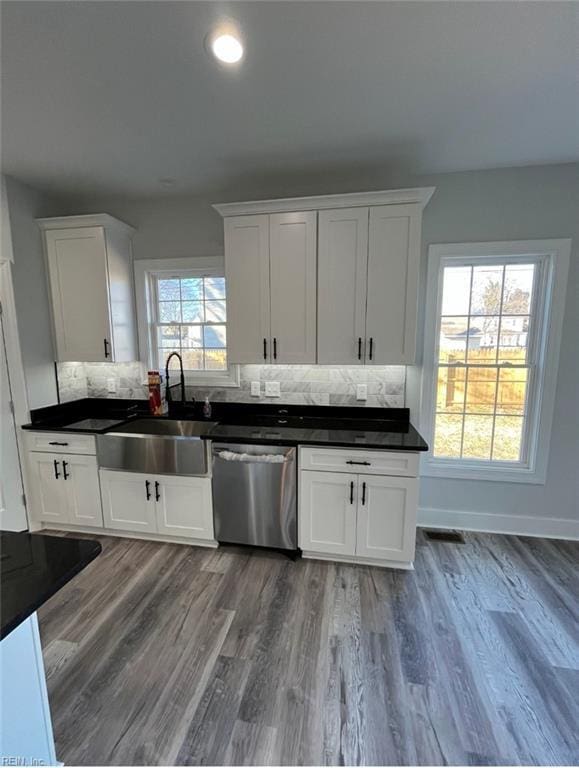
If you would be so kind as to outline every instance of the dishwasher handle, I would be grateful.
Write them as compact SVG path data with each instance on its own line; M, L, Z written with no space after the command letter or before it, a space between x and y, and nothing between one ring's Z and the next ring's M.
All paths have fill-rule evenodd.
M288 461L288 456L283 454L254 454L240 453L225 449L221 450L214 450L213 455L224 461L244 463L261 463L280 464Z

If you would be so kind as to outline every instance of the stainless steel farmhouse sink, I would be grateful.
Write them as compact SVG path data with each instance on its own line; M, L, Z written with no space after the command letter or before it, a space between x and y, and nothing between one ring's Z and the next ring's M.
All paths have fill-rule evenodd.
M208 474L209 462L208 443L200 438L208 433L215 422L186 421L182 420L146 418L132 421L104 435L97 435L97 451L98 461L101 468L157 474L204 475Z

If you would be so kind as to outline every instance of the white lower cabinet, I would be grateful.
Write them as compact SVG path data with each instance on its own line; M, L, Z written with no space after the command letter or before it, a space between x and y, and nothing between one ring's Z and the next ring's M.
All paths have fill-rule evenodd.
M95 456L45 453L41 452L32 452L28 454L30 471L32 478L31 486L32 505L37 517L44 522L99 527L103 527L97 462Z
M171 536L203 540L213 540L213 526L211 480L206 477L163 476L106 470L100 470L103 513L105 527L130 532L155 533Z
M332 466L323 472L303 468L311 465L317 451L322 459L327 460L329 449L304 448L300 453L301 469L299 475L299 542L305 556L341 559L410 568L414 558L418 488L418 478L393 475L375 475L373 464L369 461L370 455L357 451L352 454L354 464L360 467L359 473L336 472Z
M344 555L354 555L356 542L356 496L357 476L339 473L309 471L300 473L300 546L302 550Z

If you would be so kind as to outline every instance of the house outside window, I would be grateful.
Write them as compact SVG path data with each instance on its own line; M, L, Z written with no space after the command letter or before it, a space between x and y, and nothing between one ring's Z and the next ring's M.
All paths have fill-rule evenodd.
M425 462L425 475L532 482L544 482L555 387L563 308L570 247L569 241L532 241L507 243L456 244L445 246L431 246L429 252L429 272L423 389L424 415L422 427L429 439L430 450Z

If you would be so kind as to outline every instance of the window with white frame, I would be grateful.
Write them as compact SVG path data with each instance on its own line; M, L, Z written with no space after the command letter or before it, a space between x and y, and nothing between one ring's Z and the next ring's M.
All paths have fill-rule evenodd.
M425 340L425 397L430 443L427 473L455 477L541 481L538 463L545 464L557 371L547 367L547 361L557 359L559 342L556 330L561 324L565 284L561 277L568 263L568 249L560 245L566 241L551 241L551 248L540 249L541 243L498 243L431 246L429 257L428 331ZM542 433L541 424L548 427L546 435Z
M237 366L230 365L227 358L227 321L226 290L222 258L210 259L182 259L135 262L135 268L140 340L146 346L148 367L164 371L167 358L174 351L181 355L188 384L204 386L236 386L239 382ZM178 369L178 359L172 358L170 369Z

